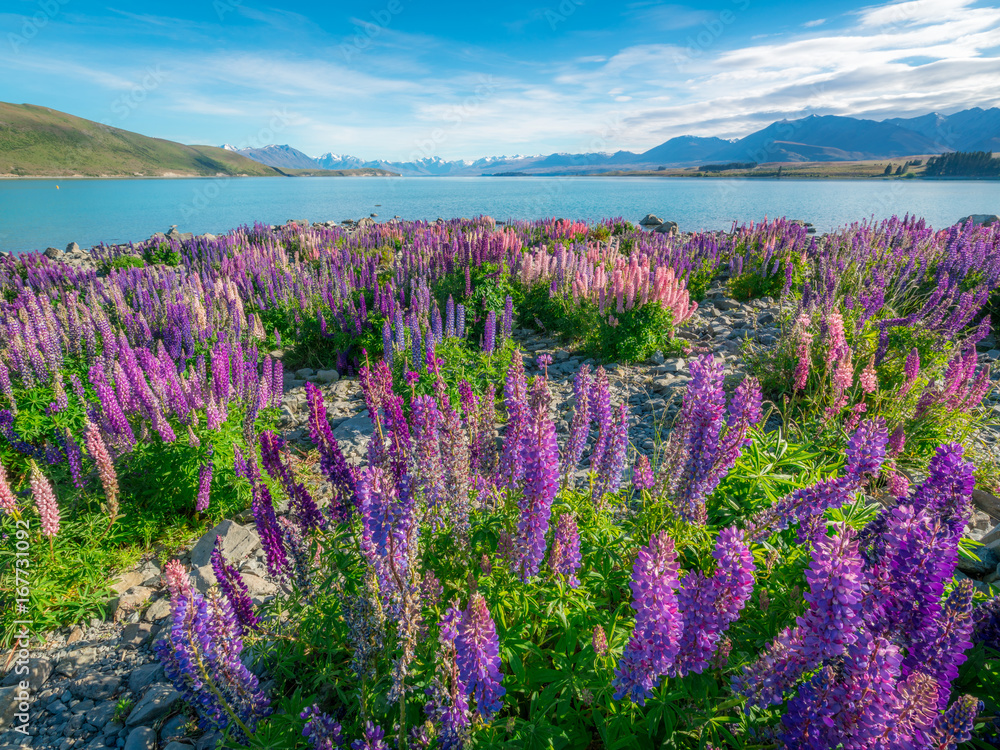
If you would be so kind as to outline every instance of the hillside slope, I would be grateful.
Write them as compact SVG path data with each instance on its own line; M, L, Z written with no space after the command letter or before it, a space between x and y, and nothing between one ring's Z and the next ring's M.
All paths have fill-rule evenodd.
M81 176L245 175L276 176L280 172L236 153L211 146L189 146L162 139L151 138L43 107L25 104L19 105L0 102L0 175Z

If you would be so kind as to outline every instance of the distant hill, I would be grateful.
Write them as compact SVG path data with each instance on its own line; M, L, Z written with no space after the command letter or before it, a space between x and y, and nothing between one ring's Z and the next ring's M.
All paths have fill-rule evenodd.
M956 151L1000 151L1000 108L973 108L949 115L936 113L910 118L893 118L881 121L841 116L812 116L775 122L740 139L726 140L721 138L687 135L675 137L642 153L623 151L612 153L559 153L529 156L494 156L471 160L447 160L434 156L405 162L380 159L370 160L342 154L328 153L312 161L324 169L382 168L408 176L465 176L485 174L525 175L597 174L608 172L696 166L709 163L749 162L768 163L845 162L941 154ZM285 146L261 149L290 149Z
M151 138L43 107L25 104L20 105L0 102L0 175L65 176L115 176L278 175L278 171L233 152L210 146L189 146L162 139Z
M301 152L287 145L270 145L260 148L251 148L237 149L227 144L222 149L230 150L255 161L271 167L283 169L307 169L328 168ZM340 170L346 167L335 167Z

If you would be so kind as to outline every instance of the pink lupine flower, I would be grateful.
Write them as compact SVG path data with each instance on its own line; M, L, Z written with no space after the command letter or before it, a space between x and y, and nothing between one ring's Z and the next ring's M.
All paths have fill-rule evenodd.
M31 489L40 517L42 534L52 539L58 532L60 527L59 509L53 488L48 480L35 464L31 466Z
M862 390L866 393L875 393L878 388L878 381L877 374L874 368L874 357L873 355L859 377L859 384Z
M13 514L17 510L18 506L16 498L10 486L2 463L0 463L0 510L9 514Z
M119 505L118 501L119 493L118 479L111 456L97 426L92 423L88 423L84 436L87 449L97 466L99 477L105 493L106 501L106 511L111 525L118 515Z
M826 339L827 343L827 349L825 362L828 367L839 361L843 360L848 356L849 352L844 332L844 326L843 319L839 311L833 311L828 315L827 322L827 326L828 330Z

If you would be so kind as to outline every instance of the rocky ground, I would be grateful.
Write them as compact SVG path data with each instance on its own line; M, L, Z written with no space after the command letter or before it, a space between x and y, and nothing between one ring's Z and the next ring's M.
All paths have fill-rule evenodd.
M162 560L153 558L119 577L113 585L118 597L109 609L109 621L92 620L50 635L46 643L30 652L30 673L26 678L10 671L0 683L0 747L29 747L46 750L123 748L127 750L199 750L216 747L217 734L200 734L153 656L152 645L169 625L169 607L161 575ZM317 495L323 499L323 485L310 464L305 381L317 382L323 392L335 434L349 460L362 464L372 429L356 379L341 379L335 370L301 370L287 374L281 428L284 436L306 456L300 467ZM725 360L727 374L737 380L745 374L743 342L766 348L777 343L781 310L769 299L742 304L726 296L721 287L715 287L679 334L692 345L692 354L709 350ZM689 378L687 357L655 358L638 365L607 365L614 401L628 400L632 414L630 442L648 455L667 434ZM284 593L279 583L268 578L259 541L249 511L223 522L195 542L180 558L191 570L194 583L202 592L215 583L208 559L217 536L222 536L226 557L238 564L256 602ZM515 332L531 374L537 372L536 355L551 354L554 362L548 369L553 391L553 411L560 434L566 434L572 414L572 380L582 364L597 364L541 332L521 329ZM989 545L981 552L981 563L962 562L959 575L968 574L981 589L1000 578L1000 500L987 493L976 491L977 509L967 533ZM32 699L27 735L12 729L18 680L27 679ZM982 454L1000 465L1000 427L991 424L977 436ZM993 393L987 410L992 422L1000 422L1000 394ZM1000 359L1000 350L989 340L982 360Z

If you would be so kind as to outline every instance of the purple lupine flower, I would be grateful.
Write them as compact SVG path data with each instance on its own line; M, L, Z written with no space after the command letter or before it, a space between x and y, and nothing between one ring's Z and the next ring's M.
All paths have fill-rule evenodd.
M810 608L797 620L797 625L782 632L758 660L733 679L733 690L748 697L757 705L763 706L781 702L784 693L806 672L815 668L824 660L842 655L848 646L854 642L860 625L863 593L862 564L855 533L845 525L836 536L820 538L814 545L812 562L805 575L811 591L804 597Z
M927 737L928 743L925 747L936 748L945 748L950 750L967 741L971 738L976 718L983 708L983 703L971 695L966 695L961 697L941 715L936 720Z
M596 471L603 460L604 454L610 444L613 419L612 415L610 389L606 372L603 367L598 367L591 389L590 400L590 406L594 421L598 428L598 435L590 456L591 471Z
M68 428L64 430L62 437L62 443L69 467L73 485L78 489L83 489L86 483L82 473L82 451L79 445Z
M625 462L628 446L628 432L629 414L627 404L623 402L619 405L617 417L614 421L609 444L605 451L597 471L597 478L594 484L593 494L592 498L596 505L601 506L605 493L615 493L620 487L625 467Z
M419 367L423 359L423 343L420 328L416 318L412 318L410 323L411 345L411 366L415 368Z
M214 462L213 462L211 449L210 448L208 460L200 467L197 498L195 511L199 513L204 512L209 507L211 496L211 486L213 475Z
M741 533L732 526L719 532L713 554L717 562L716 570L711 579L699 571L689 572L682 581L678 596L678 602L684 621L676 667L669 673L683 676L690 673L701 673L708 665L720 640L730 624L736 620L752 594L754 581L754 566L752 554Z
M513 312L513 301L511 295L508 294L505 299L505 305L502 320L502 336L505 341L510 338L512 334Z
M665 674L671 669L679 651L683 621L678 609L676 590L678 586L678 565L673 541L665 531L652 536L648 545L640 549L633 567L633 574L630 586L633 594L631 606L636 613L636 621L632 635L623 653L613 680L615 700L620 700L626 695L641 707Z
M429 508L437 509L444 497L444 475L441 457L440 438L442 415L433 397L425 395L414 397L411 402L412 412L413 444L415 449L414 467L417 478L417 486L424 497Z
M331 516L337 521L346 521L350 516L352 510L356 504L356 481L354 469L347 462L331 429L321 391L314 384L306 382L306 391L309 408L309 420L311 439L319 448L321 470L333 486L334 494L330 506Z
M590 427L591 389L590 366L585 364L581 366L574 379L574 412L569 437L563 451L561 466L563 473L567 474L578 465L585 449Z
M606 632L603 627L599 625L595 625L593 630L592 639L592 646L595 652L598 657L603 657L607 655L609 650Z
M260 621L254 612L254 606L245 583L237 568L227 562L222 549L222 536L216 538L211 557L211 564L213 572L223 594L228 601L244 634L259 628Z
M859 477L865 474L877 475L886 457L886 448L889 436L884 418L879 417L862 421L849 440L845 452L847 463L847 472L849 476Z
M544 371L547 377L547 368L552 364L553 360L552 354L544 353L537 357L537 366Z
M684 442L686 458L683 468L683 480L677 500L682 517L690 521L704 523L705 516L704 500L714 488L712 481L714 466L720 450L720 437L724 423L725 397L723 389L724 369L721 362L716 362L711 355L705 355L692 361L690 366L691 380L681 408L680 420L684 423Z
M918 375L920 370L920 361L919 354L916 348L913 348L907 356L904 368L904 384L912 384Z
M973 613L974 625L973 642L983 642L990 648L1000 651L1000 593L991 599L977 606Z
M486 722L501 708L501 699L506 691L502 685L503 675L500 671L499 643L494 623L483 596L477 592L472 594L468 607L463 614L455 643L459 673L467 695L475 698L479 715Z
M258 534L261 540L261 545L265 551L268 571L271 576L278 578L286 577L289 562L274 508L273 501L267 486L259 477L256 471L250 470L254 473L251 477L252 503L251 508Z
M274 433L266 431L261 434L259 439L263 466L268 475L279 482L290 500L294 516L304 529L324 528L327 522L312 496L303 484L295 478L290 467L284 459L281 452L284 441Z
M392 330L389 322L387 319L383 325L382 335L383 343L383 358L390 369L393 365L393 341Z
M509 487L513 487L524 475L523 449L522 444L527 427L528 413L527 386L522 357L520 352L515 350L505 379L504 390L504 400L507 413L507 425L500 460L499 472L500 478Z
M963 449L960 444L952 443L939 446L928 465L928 477L914 492L910 500L914 508L926 510L938 516L947 524L956 540L960 537L968 521L971 511L970 499L975 483L974 466L971 462L964 460Z
M457 602L447 609L440 621L437 658L439 670L426 692L430 697L424 708L426 714L431 720L440 724L439 743L444 750L460 750L465 745L471 721L466 686L463 682L457 662L456 644L462 619Z
M243 664L240 657L243 647L240 627L229 603L225 598L212 595L208 598L190 589L189 585L172 587L172 608L171 623L166 636L154 644L154 650L163 665L165 674L182 696L199 713L199 722L204 729L213 728L224 730L229 726L240 741L248 742L259 720L268 716L272 711L268 698L260 689L257 678Z
M547 400L541 393L537 398L533 392L534 408L528 413L521 442L521 463L524 467L524 484L522 496L519 501L520 515L518 523L518 546L520 574L522 581L527 581L538 573L546 548L545 536L549 525L552 504L558 489L558 450L555 427L547 413ZM544 379L540 378L535 380L534 391L548 390Z
M496 326L496 314L494 310L490 310L486 313L484 336L484 340L482 350L486 355L493 355L495 348Z
M300 718L306 721L302 734L311 744L313 750L340 750L343 740L342 726L329 715L321 711L317 705L313 705L301 711Z
M450 293L446 305L445 336L450 338L456 336L455 317L455 301Z
M574 588L579 586L580 582L576 574L582 563L579 533L574 515L570 513L563 513L557 523L549 558L549 568L558 575L565 576L570 586Z
M652 489L655 483L652 469L648 457L644 454L637 454L632 473L632 483L634 488L639 491Z

